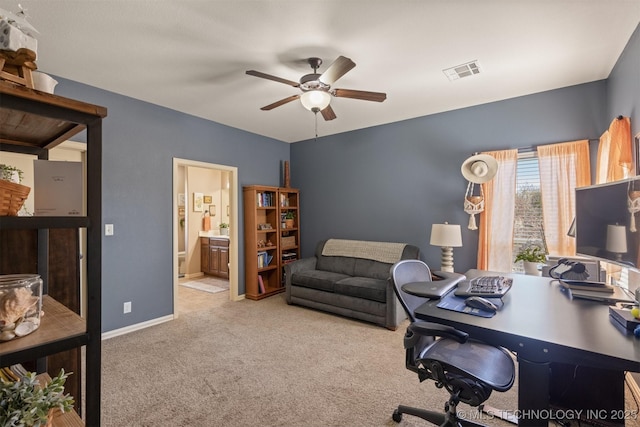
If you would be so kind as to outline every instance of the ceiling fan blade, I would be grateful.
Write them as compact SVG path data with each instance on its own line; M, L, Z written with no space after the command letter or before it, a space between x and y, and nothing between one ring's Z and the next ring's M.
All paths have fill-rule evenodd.
M331 85L345 74L357 65L350 59L343 56L339 56L324 72L319 78L320 81L330 86Z
M335 97L341 97L357 99L370 101L381 102L386 99L386 93L375 92L354 90L346 89L336 89L332 91Z
M268 74L253 70L248 70L245 74L249 75L270 80L289 85L295 87L299 87L299 83L289 80L274 76Z
M325 121L329 121L334 119L337 117L334 112L330 105L328 105L325 109L321 110L321 113Z
M261 108L261 110L266 111L273 109L280 106L297 99L301 96L299 95L293 95L286 98L280 100L268 105Z

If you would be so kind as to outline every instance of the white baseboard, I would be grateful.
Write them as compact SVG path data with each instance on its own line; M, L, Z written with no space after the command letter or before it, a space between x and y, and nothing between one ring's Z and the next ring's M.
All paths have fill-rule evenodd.
M102 333L101 337L103 341L104 340L112 338L118 336L127 334L136 331L140 330L163 323L174 320L174 315L168 315L162 317L143 322L118 329Z

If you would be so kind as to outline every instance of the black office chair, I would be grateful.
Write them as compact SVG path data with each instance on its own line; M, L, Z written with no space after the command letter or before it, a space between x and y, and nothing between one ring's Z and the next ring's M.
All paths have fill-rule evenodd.
M399 405L392 415L393 421L400 422L403 414L413 415L440 426L479 426L472 421L457 418L456 405L461 402L477 407L487 400L493 390L504 392L512 387L515 377L515 369L513 359L506 350L477 341L468 339L468 334L449 326L417 320L413 311L428 299L406 293L400 288L408 282L431 281L431 273L428 265L419 260L402 260L391 267L391 281L398 299L404 308L411 322L407 329L404 339L404 346L406 350L406 368L418 374L419 380L433 379L437 388L444 387L450 394L444 413Z

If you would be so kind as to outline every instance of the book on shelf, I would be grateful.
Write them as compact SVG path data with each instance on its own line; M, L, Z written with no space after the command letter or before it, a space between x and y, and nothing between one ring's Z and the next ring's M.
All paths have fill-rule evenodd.
M274 197L275 193L271 192L260 192L256 193L256 195L257 200L256 200L258 208L259 207L271 207L275 206L274 201L275 203Z
M258 259L258 268L263 268L268 266L274 257L265 251L261 251L260 253L259 251L257 255Z
M263 279L261 275L258 275L258 289L260 294L266 293L265 292L265 288Z

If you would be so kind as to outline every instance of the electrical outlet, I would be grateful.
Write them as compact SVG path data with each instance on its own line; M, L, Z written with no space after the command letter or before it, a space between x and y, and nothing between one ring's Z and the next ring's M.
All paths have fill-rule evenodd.
M132 303L130 302L124 302L123 311L123 313L130 313L132 309Z
M105 224L105 236L113 236L114 234L114 225L112 224Z

